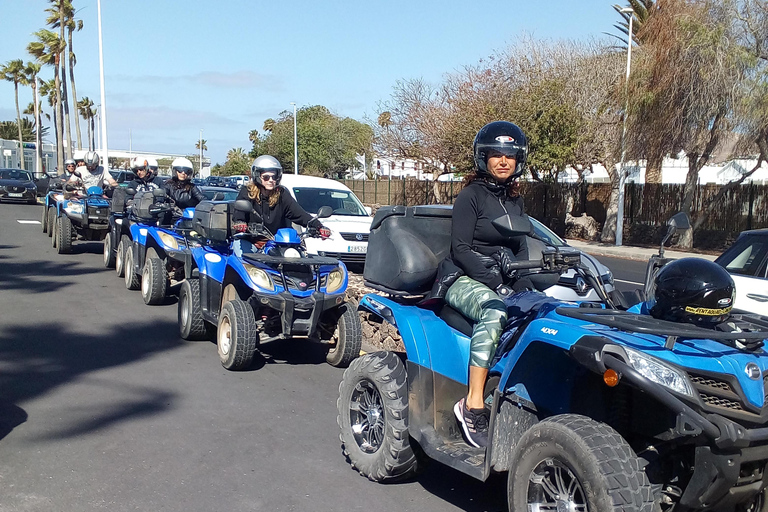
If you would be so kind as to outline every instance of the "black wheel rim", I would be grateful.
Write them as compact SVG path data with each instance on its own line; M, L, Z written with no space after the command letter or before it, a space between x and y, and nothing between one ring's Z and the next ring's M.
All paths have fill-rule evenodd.
M555 458L546 458L537 465L531 473L529 478L527 500L529 512L559 511L570 512L587 512L588 509L582 485L571 469L563 462Z
M368 453L374 453L380 448L384 440L385 424L384 410L380 393L371 381L361 380L355 386L350 399L350 426L356 442L362 451Z

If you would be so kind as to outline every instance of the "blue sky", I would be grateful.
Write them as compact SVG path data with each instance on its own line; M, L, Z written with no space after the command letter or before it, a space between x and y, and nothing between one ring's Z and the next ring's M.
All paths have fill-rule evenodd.
M134 151L182 152L195 153L194 145L202 128L213 162L224 163L226 152L235 146L249 150L248 131L261 128L265 119L291 108L292 100L300 107L322 103L337 114L362 120L376 117L378 102L387 99L398 79L419 78L438 83L444 75L509 46L525 31L538 38L579 39L611 32L617 19L609 1L589 0L498 1L494 0L391 0L384 2L347 1L179 0L102 0L109 148L128 149L130 129ZM29 59L25 49L34 31L44 27L46 0L0 0L0 63L17 58ZM75 38L77 94L99 102L99 80L96 0L72 0L86 26ZM12 84L0 82L0 120L16 119ZM20 91L21 109L31 102L30 88ZM42 74L52 78L51 67Z

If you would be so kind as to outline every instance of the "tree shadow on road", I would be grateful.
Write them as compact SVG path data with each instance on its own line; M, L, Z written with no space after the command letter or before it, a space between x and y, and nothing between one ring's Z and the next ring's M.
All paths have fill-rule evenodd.
M132 363L181 346L175 321L156 321L125 325L106 334L86 334L72 331L58 325L46 324L31 326L7 326L0 330L0 360L2 367L0 374L0 418L0 439L26 420L26 413L14 404L34 399L75 381L94 378L90 373ZM56 439L74 437L134 418L160 413L173 407L175 394L148 386L128 386L121 384L119 390L123 399L105 406L101 403L94 404L95 410L88 410L87 419L68 423L64 421L59 429L47 436ZM115 383L96 383L103 389Z
M73 261L39 261L21 262L17 261L5 262L0 266L0 288L7 290L23 290L30 293L54 292L76 283L76 277L88 274L99 273L101 269L89 267L79 262ZM60 279L64 277L73 279Z
M248 370L253 371L257 370L267 364L312 365L326 364L327 347L319 343L310 341L305 339L287 339L283 340L278 340L260 345L252 363Z

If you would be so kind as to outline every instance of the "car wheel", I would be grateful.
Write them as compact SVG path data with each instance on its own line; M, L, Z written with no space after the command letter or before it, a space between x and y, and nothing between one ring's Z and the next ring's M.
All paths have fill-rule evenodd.
M343 452L349 463L363 476L375 482L393 482L410 478L417 473L420 467L419 449L408 433L408 402L406 369L398 356L391 352L375 352L355 359L344 373L339 389L337 422L339 426Z
M508 476L508 510L570 510L637 511L650 512L654 510L654 500L651 486L639 460L632 449L619 433L609 426L580 415L566 414L549 418L534 425L523 434L514 450Z
M351 301L341 305L330 313L333 321L330 325L326 325L326 332L333 330L333 334L330 340L332 344L326 356L326 361L331 365L337 367L346 367L356 358L360 355L362 343L362 329L355 302Z
M141 293L145 304L150 305L155 305L164 301L168 285L168 278L164 262L156 257L148 257L143 268L141 286Z
M186 340L198 340L205 339L207 334L209 334L209 330L202 314L199 279L187 279L182 282L179 294L178 313L178 322L181 337Z
M55 241L58 254L71 253L72 243L72 225L70 219L64 215L58 217L56 224L56 233Z
M42 210L42 219L41 221L43 234L48 232L48 208L44 206Z
M229 370L241 370L247 368L251 363L255 354L258 337L258 329L256 324L253 310L249 304L239 299L235 299L226 303L222 308L219 318L217 334L217 340L218 352L222 366Z
M56 209L50 206L47 210L47 233L49 237L52 237L53 233L56 216Z
M124 262L124 277L125 285L128 290L138 290L140 287L140 276L135 272L134 265L134 259L132 245L128 245L125 247Z
M116 259L115 252L113 249L112 237L112 233L108 232L105 237L103 241L103 260L105 268L114 268L116 263Z
M115 265L115 269L118 277L124 277L125 273L125 258L126 252L128 247L130 247L131 241L127 236L123 235L118 245L117 251L115 257L116 258Z

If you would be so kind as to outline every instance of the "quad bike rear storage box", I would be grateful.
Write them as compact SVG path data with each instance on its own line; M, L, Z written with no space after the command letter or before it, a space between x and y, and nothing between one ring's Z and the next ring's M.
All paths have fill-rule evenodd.
M158 200L153 194L152 191L143 191L137 193L134 197L132 207L135 215L140 218L145 219L152 219L154 218L150 211L150 207L155 204Z
M205 238L216 241L225 241L231 236L230 221L232 203L224 202L203 201L196 206L193 221L193 229Z
M378 210L371 225L365 265L364 276L367 286L398 295L418 295L426 293L431 289L437 272L438 265L450 252L452 207L447 205L426 205L413 207L397 206L386 206Z

